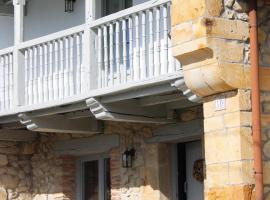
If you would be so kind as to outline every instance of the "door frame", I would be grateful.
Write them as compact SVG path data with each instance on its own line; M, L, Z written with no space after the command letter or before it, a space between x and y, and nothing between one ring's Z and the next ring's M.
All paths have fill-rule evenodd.
M104 200L105 198L105 192L104 194L105 188L105 176L106 178L105 169L104 171L105 167L104 160L110 158L109 153L102 153L104 154L99 154L84 156L78 158L76 162L76 199L79 200L83 200L84 188L84 163L90 161L98 161L98 178L99 196L99 200Z

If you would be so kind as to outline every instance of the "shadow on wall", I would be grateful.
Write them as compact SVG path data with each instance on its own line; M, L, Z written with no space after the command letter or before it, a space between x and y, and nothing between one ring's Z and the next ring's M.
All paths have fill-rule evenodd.
M76 193L76 157L70 156L57 156L54 150L54 142L61 140L68 140L75 137L68 134L41 134L35 142L30 143L0 142L0 200L14 199L21 200L36 200L59 199L74 200ZM152 136L152 132L155 126L151 125L140 124L118 123L110 122L105 124L105 134L118 134L120 137L120 147L116 149L112 149L110 153L111 165L110 163L111 183L111 199L143 199L150 200L170 199L170 155L170 150L169 145L163 144L146 144L144 141L145 138ZM121 157L122 152L131 146L136 149L136 153L133 167L128 169L122 168ZM75 135L76 138L85 136Z

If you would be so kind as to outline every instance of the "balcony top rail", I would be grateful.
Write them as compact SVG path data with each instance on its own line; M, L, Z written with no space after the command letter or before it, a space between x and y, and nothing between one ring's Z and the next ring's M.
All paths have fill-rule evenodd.
M68 29L44 36L27 41L24 42L19 45L19 49L24 49L33 46L40 45L40 44L55 40L59 39L68 35L72 35L83 31L85 26L84 24L82 25L76 26L69 29Z
M0 52L0 56L8 54L13 52L14 48L15 47L7 47L9 48L1 49Z
M90 26L92 28L94 28L98 26L107 24L120 19L125 18L135 13L141 12L158 6L164 4L171 2L171 0L152 0L147 2L131 7L126 9L118 12L101 18L94 21Z

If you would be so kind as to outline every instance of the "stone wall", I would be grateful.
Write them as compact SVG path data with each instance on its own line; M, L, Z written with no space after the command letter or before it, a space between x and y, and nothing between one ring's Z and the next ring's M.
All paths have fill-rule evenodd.
M163 183L168 183L170 175L169 174L169 163L168 158L169 152L169 146L158 144L146 144L144 141L145 138L152 136L154 127L153 125L124 123L106 122L105 130L105 134L116 134L120 136L120 147L112 150L110 154L111 158L111 171L112 193L112 200L128 199L131 200L164 200L170 199L170 191L168 191L168 184ZM134 147L136 151L133 167L126 169L121 167L121 155L126 149ZM167 155L162 157L162 153ZM161 174L166 177L160 177ZM159 170L162 168L162 172Z
M33 152L33 147L31 144L15 142L10 142L4 141L0 143L0 200L32 200L32 194L31 196L32 188L32 176L31 155Z

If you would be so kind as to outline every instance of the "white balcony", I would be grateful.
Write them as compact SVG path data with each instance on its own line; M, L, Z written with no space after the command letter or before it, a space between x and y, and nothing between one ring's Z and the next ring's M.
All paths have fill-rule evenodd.
M181 65L172 57L171 50L170 30L171 24L170 0L151 0L107 16L89 20L84 24L37 38L17 43L14 47L0 50L0 117L13 116L24 113L47 109L84 102L83 109L87 108L85 101L91 99L88 103L91 110L91 105L96 105L96 100L102 97L111 98L108 96L114 96L128 91L141 90L140 94L128 98L135 98L144 94L143 88L148 90L147 95L163 93L185 88L181 85L173 84L183 79ZM166 87L161 86L157 91L155 87L166 83ZM112 100L104 100L106 104Z

